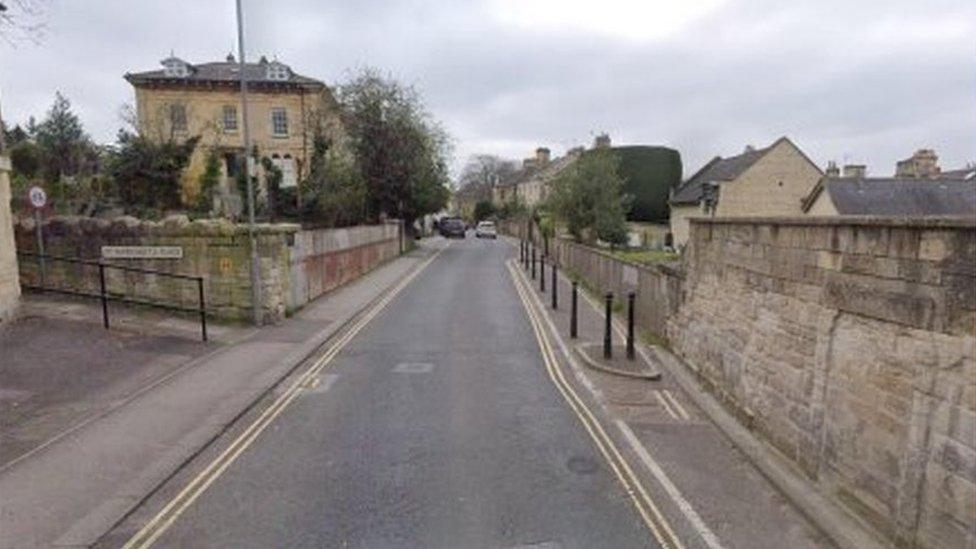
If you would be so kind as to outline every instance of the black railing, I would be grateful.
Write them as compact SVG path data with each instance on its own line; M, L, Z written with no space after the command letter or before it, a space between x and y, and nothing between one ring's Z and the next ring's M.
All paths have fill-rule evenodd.
M106 329L110 327L108 301L114 301L175 311L199 314L202 340L207 341L206 305L204 291L203 277L178 274L157 270L111 264L98 261L36 253L25 251L17 251L18 256L35 259L39 268L38 285L27 282L21 276L21 287L38 292L51 292L100 300L102 306L103 324ZM106 282L106 271L112 269L125 272L143 273L166 278L192 281L196 283L198 306L195 308L128 296L115 292L108 292ZM98 273L98 292L83 289L51 286L44 282L51 277L45 276L45 271L57 262L97 267Z

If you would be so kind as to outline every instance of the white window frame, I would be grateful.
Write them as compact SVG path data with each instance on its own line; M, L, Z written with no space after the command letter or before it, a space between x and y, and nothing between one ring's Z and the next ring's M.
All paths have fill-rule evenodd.
M223 128L226 133L236 133L239 128L237 112L237 107L234 105L224 105L222 108L222 124ZM228 117L232 109L233 114L232 118ZM232 125L228 125L228 120L233 120Z
M172 130L176 133L188 132L188 121L186 105L181 103L171 103L169 106L169 119ZM176 115L180 112L180 116Z
M289 133L289 124L288 120L287 109L283 107L273 107L271 110L271 123L272 135L275 137L288 137ZM279 122L282 122L283 131L279 131ZM279 114L281 118L279 120Z

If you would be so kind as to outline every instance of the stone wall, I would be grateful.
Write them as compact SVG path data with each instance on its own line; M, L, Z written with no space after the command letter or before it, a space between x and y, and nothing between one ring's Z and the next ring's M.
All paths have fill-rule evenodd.
M126 217L109 221L87 218L56 217L44 222L45 252L50 255L96 260L100 258L102 245L179 246L183 251L182 259L122 260L105 260L109 263L203 277L208 311L217 318L246 321L252 319L251 258L247 226L234 224L224 220L201 220L190 222L183 216L175 216L161 222L142 221ZM334 273L339 273L340 284L362 274L390 256L389 226L307 231L290 224L257 226L257 243L260 260L263 318L273 323L334 286ZM197 287L194 281L175 280L154 275L106 269L107 292L134 298L189 307L197 307ZM98 267L52 261L47 263L45 285L94 293L98 291ZM15 224L17 250L36 251L35 227L32 219L20 219ZM20 280L25 285L39 284L39 266L36 259L24 259L20 263ZM383 250L369 247L376 238ZM309 280L329 281L329 284L315 284ZM330 257L316 264L315 257ZM330 232L346 236L330 238ZM397 228L393 224L394 240Z
M362 275L399 254L399 225L395 223L349 228L299 231L290 252L290 281L289 310L294 310L317 297Z
M9 176L10 163L7 157L0 156L0 325L10 319L15 313L20 293L19 279L17 275L17 260L15 252L10 205L11 196Z
M630 290L635 292L635 324L641 330L649 332L660 338L665 337L668 319L677 311L680 298L682 274L677 266L665 264L643 265L621 261L602 251L578 244L567 238L555 238L550 243L550 253L556 258L558 265L580 277L592 288L601 292L612 292L618 302L624 303Z
M666 325L671 346L728 408L828 494L902 546L971 548L976 542L976 337L976 220L901 220L854 218L722 218L694 220L686 253L683 303Z

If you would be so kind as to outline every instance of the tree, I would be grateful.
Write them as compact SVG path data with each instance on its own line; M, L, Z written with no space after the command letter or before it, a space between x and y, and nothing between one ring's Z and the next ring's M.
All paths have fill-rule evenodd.
M10 1L0 2L0 37L9 44L14 45L24 39L38 44L43 38L43 33L45 29L43 4L43 0L14 0Z
M476 221L480 221L492 216L495 212L494 204L488 200L481 200L476 203L473 211L473 215Z
M447 160L449 144L447 135L426 110L416 90L380 75L375 70L365 69L351 81L339 87L337 97L344 114L349 141L354 154L356 166L367 190L366 216L373 221L382 214L403 218L409 228L415 218L441 210L449 200Z
M204 170L199 177L199 192L197 198L197 206L200 211L205 212L212 210L213 198L213 193L220 181L221 175L221 163L220 158L216 149L211 149L207 154L205 161Z
M365 218L367 195L366 185L357 166L334 150L330 149L328 140L320 135L314 139L309 178L302 186L306 193L305 200L306 208L314 219L330 227L345 226L361 223Z
M41 152L43 165L42 171L47 181L58 182L65 176L77 175L85 165L86 157L95 149L76 114L72 112L70 101L57 91L54 103L44 119L36 128L36 142Z
M627 239L626 218L630 197L623 195L623 180L618 171L619 160L609 151L595 150L584 154L581 158L558 174L552 181L549 207L559 220L566 224L568 230L577 241L598 239L613 244L624 244Z
M137 134L122 129L118 135L118 143L109 160L109 172L115 180L120 197L125 205L132 208L154 210L178 209L181 205L181 176L200 137L192 137L181 143L173 141L158 143Z
M473 202L492 201L492 189L494 185L509 179L518 171L517 163L492 155L481 154L470 157L463 168L458 180L458 193L463 199Z

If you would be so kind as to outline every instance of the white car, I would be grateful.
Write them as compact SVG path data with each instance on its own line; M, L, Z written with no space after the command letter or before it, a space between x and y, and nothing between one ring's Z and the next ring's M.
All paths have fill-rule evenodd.
M475 234L477 238L488 238L493 239L497 238L497 233L496 228L494 223L490 221L482 221L478 223L476 229Z

